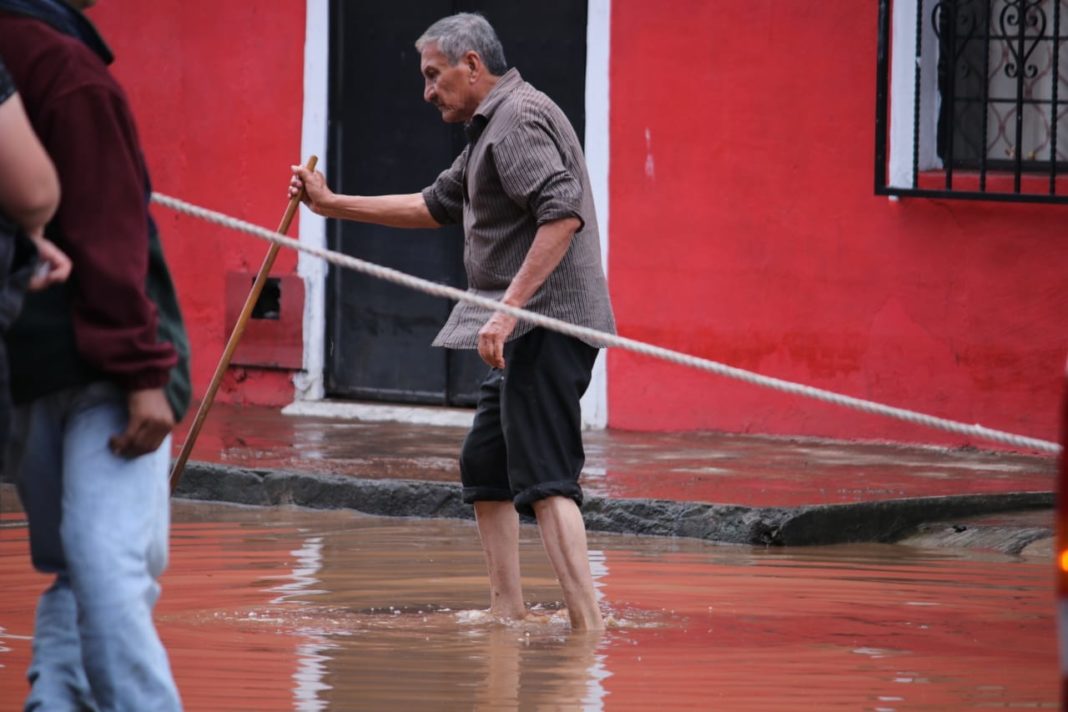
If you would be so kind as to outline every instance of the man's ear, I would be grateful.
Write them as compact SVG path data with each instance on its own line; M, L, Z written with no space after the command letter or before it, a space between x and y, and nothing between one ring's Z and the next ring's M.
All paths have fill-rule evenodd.
M483 67L481 58L476 51L468 51L460 61L468 68L470 73L473 78L480 74Z

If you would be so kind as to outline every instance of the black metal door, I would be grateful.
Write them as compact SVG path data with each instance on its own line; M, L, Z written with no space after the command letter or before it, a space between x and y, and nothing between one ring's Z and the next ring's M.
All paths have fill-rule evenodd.
M580 138L584 128L586 2L579 0L473 0L390 0L386 2L335 0L331 3L329 182L338 193L371 195L416 192L432 182L463 148L465 139L460 126L443 124L436 109L424 102L415 39L437 19L459 11L481 11L496 28L510 66L517 67L525 79L551 96L569 116ZM479 383L488 369L475 352L431 348L430 343L452 308L450 302L332 266L328 279L326 388L329 395L388 401L473 406ZM466 284L462 263L463 238L458 226L434 230L400 230L350 222L330 221L327 240L332 249L438 282L464 288Z

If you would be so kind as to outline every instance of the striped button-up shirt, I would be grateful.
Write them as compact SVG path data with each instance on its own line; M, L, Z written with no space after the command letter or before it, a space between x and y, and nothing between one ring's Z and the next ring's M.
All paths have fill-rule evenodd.
M467 129L470 141L454 163L421 193L432 216L441 224L462 224L465 238L464 260L469 292L500 300L522 265L540 224L574 217L582 222L564 257L524 308L530 311L614 334L615 326L600 254L599 235L588 174L579 141L568 119L555 103L522 79L516 69L507 71L479 105ZM459 302L433 344L453 348L477 348L478 331L493 313L476 305ZM510 338L515 338L535 328L530 322L520 320Z

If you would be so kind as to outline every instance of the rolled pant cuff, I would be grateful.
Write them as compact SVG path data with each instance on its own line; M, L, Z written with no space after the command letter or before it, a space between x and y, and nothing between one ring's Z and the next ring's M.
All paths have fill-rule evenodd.
M490 487L469 487L465 486L462 490L462 501L466 504L473 504L479 501L512 501L513 496L510 490Z
M518 493L514 498L514 504L517 511L521 514L534 516L534 510L532 505L536 502L552 496L560 496L572 499L580 508L583 502L583 493L581 487L573 480L558 480L548 482L538 483Z

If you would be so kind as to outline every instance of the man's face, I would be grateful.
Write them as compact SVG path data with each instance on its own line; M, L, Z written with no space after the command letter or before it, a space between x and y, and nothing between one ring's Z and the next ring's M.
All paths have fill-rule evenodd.
M439 109L445 122L451 123L466 122L473 116L479 102L471 81L471 68L462 58L454 65L450 65L446 57L438 48L436 43L430 43L424 47L421 53L421 71L424 77L424 99Z

